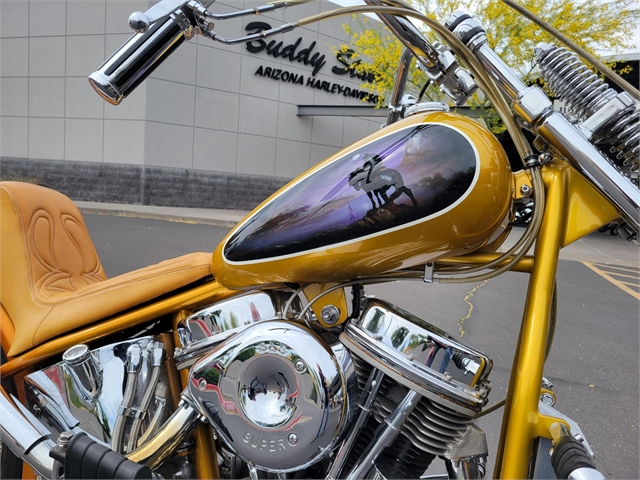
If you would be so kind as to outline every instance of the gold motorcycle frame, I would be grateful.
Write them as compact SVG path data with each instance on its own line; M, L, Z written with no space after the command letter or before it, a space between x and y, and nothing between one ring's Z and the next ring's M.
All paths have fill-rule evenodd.
M614 206L567 162L557 159L539 168L544 186L544 209L533 255L527 255L516 261L510 270L530 275L520 330L513 360L496 457L493 478L526 478L536 439L540 437L552 439L551 426L557 422L569 428L566 420L541 414L538 409L544 367L553 323L554 290L559 253L562 248L620 217ZM173 335L165 334L168 353L178 341L176 325L194 309L238 295L239 291L229 290L213 280L189 290L180 292L46 342L18 356L9 359L0 366L0 377L17 379L19 401L25 401L25 393L20 381L23 376L35 370L69 348L80 343L94 343L117 333L162 317L170 318ZM210 428L202 423L193 434L195 466L198 478L220 478ZM499 258L500 254L478 252L436 261L436 267L480 267ZM408 10L403 2L389 0L386 7L354 7L339 9L340 15L377 11L418 17L433 27L432 20ZM168 368L172 393L175 400L187 383L188 372L183 370L179 377L176 368ZM13 336L7 312L0 306L0 319L3 326L0 337L3 350L8 351ZM510 116L505 100L498 94L495 99L495 105L512 133L515 123ZM299 21L299 25L337 16L337 10ZM147 444L129 455L130 459L144 458L153 445ZM519 134L513 138L523 158L526 149ZM475 59L457 48L456 52L470 65L475 65ZM491 84L481 86L490 93L496 86ZM457 40L444 34L453 48ZM506 264L508 259L491 267L495 270ZM23 478L29 478L29 473L23 469ZM424 270L425 266L416 266L415 270ZM305 3L301 0L290 3ZM511 0L502 0L511 5Z
M556 273L560 249L618 218L616 210L601 194L592 187L567 163L556 160L542 167L546 199L541 228L537 237L534 254L523 257L512 270L529 274L530 278L519 335L515 351L495 463L494 478L526 478L535 441L538 437L551 438L550 425L559 422L570 428L565 420L541 414L538 409L544 365L552 318L552 308ZM20 378L51 358L80 343L92 343L121 331L164 316L171 316L174 335L173 343L177 343L176 326L186 313L202 305L227 299L239 294L212 281L195 288L169 297L45 343L19 356L10 359L0 367L0 376ZM219 478L218 466L210 460L215 449L207 426L201 425L194 433L196 469L199 478ZM436 266L480 266L498 257L497 253L473 253L468 255L436 261ZM172 393L175 397L186 384L188 372L184 370L179 381L173 369ZM4 329L0 332L3 348L7 350L11 334ZM135 452L143 458L146 453L139 450ZM19 391L20 398L25 394Z

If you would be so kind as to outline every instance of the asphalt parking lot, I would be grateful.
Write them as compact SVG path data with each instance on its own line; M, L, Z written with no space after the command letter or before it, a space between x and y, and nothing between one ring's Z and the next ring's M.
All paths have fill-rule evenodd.
M558 400L556 408L579 423L596 454L599 469L609 478L640 478L638 461L639 441L639 310L640 290L638 248L619 237L596 233L564 249L557 276L559 295L558 325L553 349L546 365L545 375L553 384ZM527 275L508 273L482 284L442 285L416 282L392 283L369 288L368 293L381 297L423 318L486 353L494 362L490 404L505 396L527 285ZM86 222L108 276L113 276L169 258L194 251L213 251L230 227L173 221L167 221L85 213ZM479 420L479 426L486 432L491 451L495 450L501 418L500 410Z

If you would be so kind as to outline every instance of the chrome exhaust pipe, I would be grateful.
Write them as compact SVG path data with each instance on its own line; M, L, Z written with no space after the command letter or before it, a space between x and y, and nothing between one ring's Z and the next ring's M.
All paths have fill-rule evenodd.
M27 463L40 475L49 479L54 477L54 459L49 456L50 450L55 446L55 442L51 439L51 432L11 395L1 386L0 402L0 438L5 447L9 448L15 455Z
M5 447L9 448L15 455L27 463L41 476L48 479L59 478L55 460L49 456L51 449L57 445L52 439L52 432L46 427L25 407L16 399L0 386L1 391L0 400L0 439ZM153 470L173 454L203 420L202 414L194 407L190 399L184 396L178 408L167 421L151 439L142 446L126 455L128 459L148 467Z
M172 455L178 448L193 432L198 425L204 421L203 415L199 412L189 397L183 395L177 410L171 416L153 437L144 444L133 451L126 454L128 459L140 464L147 465L152 471L156 468Z

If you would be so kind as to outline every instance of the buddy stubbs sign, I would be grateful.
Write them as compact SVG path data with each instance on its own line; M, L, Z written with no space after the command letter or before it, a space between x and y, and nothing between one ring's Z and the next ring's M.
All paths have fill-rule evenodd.
M285 69L261 66L256 70L255 74L275 80L325 91L332 94L341 95L366 101L370 103L377 104L379 97L356 88L346 87L340 84L316 79L315 75L326 65L325 55L315 50L317 42L313 41L309 46L301 46L302 39L300 36L295 42L285 45L283 41L275 40L267 41L263 39L255 40L246 44L247 50L252 53L258 53L264 51L275 59L280 57L293 63L297 63L312 67L311 75L307 76L289 71ZM336 75L348 75L370 82L374 78L369 74L358 74L350 68L351 64L349 60L351 53L339 53L337 59L344 67L333 66L331 70ZM271 25L265 22L258 21L247 24L246 29L249 33L258 33L262 31L272 29Z

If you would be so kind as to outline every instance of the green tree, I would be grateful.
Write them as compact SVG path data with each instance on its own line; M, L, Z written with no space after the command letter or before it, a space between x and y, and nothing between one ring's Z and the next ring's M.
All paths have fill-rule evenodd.
M522 5L568 36L591 53L602 52L618 53L633 46L640 18L640 13L634 0L520 0ZM443 23L456 10L468 11L482 22L486 30L489 44L510 67L514 69L527 81L535 70L534 47L539 42L554 42L553 38L499 0L408 0L416 9ZM350 54L353 68L357 73L373 75L374 81L363 83L362 88L380 96L379 107L393 87L396 70L403 48L400 43L383 24L366 17L358 30L345 25L345 29L350 36L350 45L341 45L335 53ZM483 109L482 115L493 130L497 133L503 128L487 100L478 94L470 100L471 107ZM409 79L409 85L416 94L426 81L426 77L413 63ZM445 100L435 87L429 87L426 93L428 98ZM425 29L423 34L432 41L439 40L433 33Z

